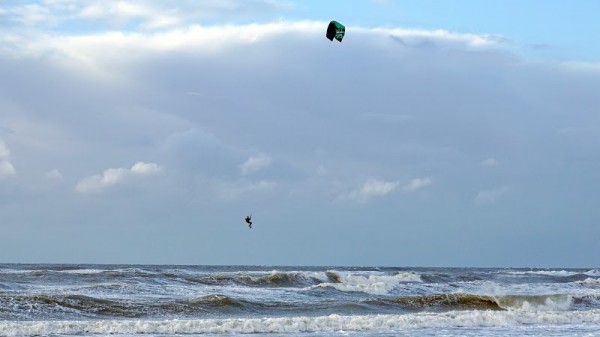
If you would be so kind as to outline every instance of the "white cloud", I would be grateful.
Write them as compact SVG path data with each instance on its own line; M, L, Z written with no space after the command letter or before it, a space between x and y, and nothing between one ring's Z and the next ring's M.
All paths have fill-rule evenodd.
M497 202L504 194L508 192L508 187L504 186L496 189L480 191L476 196L474 200L476 204L493 204Z
M387 181L379 180L371 178L366 181L362 186L355 190L347 194L341 196L341 200L342 199L352 200L358 202L366 202L375 197L381 197L387 195L395 190L399 184L398 182L394 181Z
M46 173L45 175L48 179L57 180L62 180L64 177L60 172L59 170L55 169Z
M446 44L458 44L472 48L476 48L496 46L504 42L503 38L497 35L481 34L471 34L457 33L441 29L434 30L412 29L407 29L397 28L389 30L386 30L382 28L376 28L374 29L367 29L376 32L385 32L395 39L403 44L410 45L419 45L426 41L434 41Z
M154 6L150 6L148 2L141 3L137 3L125 1L103 1L89 4L78 12L80 17L86 19L107 20L124 22L128 22L137 19L143 20L141 27L151 29L173 26L182 22L183 17L177 15L177 11L171 9L161 8Z
M140 56L148 55L149 50L159 52L189 50L198 53L211 53L228 47L255 43L279 36L287 36L294 34L313 36L322 32L325 23L320 21L310 21L274 22L257 24L204 26L196 24L184 24L171 10L124 2L107 2L103 1L88 6L81 11L80 15L87 17L146 17L144 25L151 27L168 27L160 31L132 30L119 31L111 30L100 30L86 34L66 35L43 35L21 39L13 47L18 50L27 52L34 50L42 54L48 50L57 51L87 65L95 66L108 60L131 61L138 62ZM427 41L443 44L457 44L469 47L482 47L498 45L498 38L489 35L463 34L440 30L389 29L356 27L352 30L359 35L388 39L390 36L403 43L417 44Z
M11 162L5 161L0 161L0 178L1 178L13 175L17 172L16 171L14 167Z
M8 160L10 156L10 151L6 145L1 139L0 142L0 160Z
M134 164L131 169L121 168L110 168L106 170L100 175L96 175L85 178L78 182L75 188L76 191L83 194L90 193L101 193L105 188L124 182L128 177L139 176L144 176L156 174L162 171L162 168L158 165L154 163L149 163L139 162Z
M111 168L104 171L102 175L96 175L89 177L85 178L79 182L77 184L75 188L78 192L83 193L97 193L101 192L105 188L116 184L122 180L125 176L127 170L122 168Z
M494 167L499 165L499 163L496 159L492 158L488 158L488 159L482 161L481 164L482 166L487 167Z
M158 173L162 171L162 169L158 164L154 163L150 163L138 162L132 166L131 171L132 173L142 175L150 175Z
M9 13L12 14L12 19L23 24L28 25L34 25L43 22L48 21L52 17L51 12L49 9L41 5L35 4L30 4L26 5L12 8Z
M251 174L268 167L271 163L271 158L266 155L261 154L249 157L240 167L242 174L245 175Z
M426 178L416 178L411 180L408 184L404 186L403 190L406 192L413 192L419 189L423 188L432 184L432 179L428 177L424 177Z
M6 145L1 139L0 142L0 178L11 176L17 173L13 165L10 160L10 151Z
M30 27L60 27L64 25L82 23L91 24L98 26L119 27L129 30L142 29L160 29L197 22L209 18L218 18L224 16L231 18L253 17L257 13L263 14L268 13L275 14L291 8L291 4L281 1L259 0L230 1L226 0L212 1L187 1L141 0L117 0L113 1L95 0L78 1L68 0L45 0L32 4L23 4L19 2L0 8L0 16L6 16L5 22L0 23L22 25Z
M269 191L273 190L277 185L275 182L265 180L261 180L256 182L246 181L229 182L221 181L215 181L211 182L212 187L216 195L219 199L226 200L234 200L239 198L248 193L253 193Z

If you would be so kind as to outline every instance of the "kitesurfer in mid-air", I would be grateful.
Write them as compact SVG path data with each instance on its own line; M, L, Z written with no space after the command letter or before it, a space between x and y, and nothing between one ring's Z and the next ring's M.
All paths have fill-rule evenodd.
M245 217L245 222L248 224L249 228L253 228L252 227L251 215L249 215Z

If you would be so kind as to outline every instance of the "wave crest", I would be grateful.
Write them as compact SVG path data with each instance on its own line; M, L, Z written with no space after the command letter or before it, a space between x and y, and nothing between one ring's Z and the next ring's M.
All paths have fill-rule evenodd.
M495 310L501 310L503 309L493 297L469 294L457 293L453 294L439 294L416 296L406 296L385 300L383 302L409 308L417 308L421 309L426 308L443 308L455 310L458 309L466 310L464 309Z
M82 295L44 295L22 296L0 296L0 314L12 313L11 318L18 319L18 313L25 317L20 318L38 318L67 317L71 315L75 317L115 317L134 318L149 317L155 315L195 315L202 313L214 312L216 310L228 310L232 309L241 310L248 306L258 306L258 303L248 303L220 294L213 294L198 298L186 300L160 300L152 302L142 301L96 298Z
M496 300L502 308L511 309L516 309L524 311L564 311L569 309L573 302L573 298L571 295L563 294L553 294L549 295L509 295L496 297Z
M439 294L412 296L406 296L390 299L382 299L369 302L373 304L396 305L411 309L427 309L434 308L450 310L510 310L527 311L531 312L536 311L564 311L568 310L575 300L571 295L563 294L541 295L510 295L500 296L482 295L463 293L451 293L449 294ZM577 298L578 301L589 301L589 298Z
M333 288L339 291L348 292L361 292L373 295L384 295L388 294L398 287L401 283L422 282L420 275L413 272L399 272L393 275L385 274L358 274L333 271L326 272L327 281L319 284L318 287L326 287Z

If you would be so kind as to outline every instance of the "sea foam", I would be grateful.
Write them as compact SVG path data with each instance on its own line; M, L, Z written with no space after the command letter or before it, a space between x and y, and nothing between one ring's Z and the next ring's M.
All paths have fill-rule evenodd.
M397 287L400 283L417 282L422 282L420 275L413 272L400 272L393 275L383 274L358 274L346 272L340 272L330 271L328 273L330 282L321 283L316 287L331 287L343 292L361 292L373 295L384 295L388 294Z
M594 325L600 321L600 310L572 312L531 312L509 311L454 311L439 313L421 313L401 315L373 315L351 316L340 315L318 316L246 318L179 320L113 320L79 321L0 322L0 336L8 337L30 335L46 336L50 335L101 334L219 334L278 333L329 332L345 331L378 332L384 331L388 332L411 328L495 327L505 327L536 324L553 325L575 324L580 325Z

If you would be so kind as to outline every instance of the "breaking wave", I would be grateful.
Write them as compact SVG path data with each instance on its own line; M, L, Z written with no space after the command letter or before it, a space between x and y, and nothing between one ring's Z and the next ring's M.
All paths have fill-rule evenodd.
M210 285L215 285L236 284L254 287L291 287L304 288L308 287L333 288L339 291L348 292L361 292L376 295L382 295L387 294L400 284L410 282L422 282L420 275L413 272L401 272L394 274L375 274L369 273L363 274L331 270L324 272L319 272L273 271L260 275L243 273L212 275L192 275L188 276L174 275L171 277L176 277L187 282Z
M584 326L587 331L597 332L600 319L600 273L598 269L546 269L351 267L187 266L95 265L0 265L0 336L139 335L215 334L236 335L247 333L298 335L313 332L317 335L337 334L341 331L362 336L382 334L408 334L411 328L444 331L444 327L460 330L464 327L500 327L496 332L517 335L525 330L546 331L547 326L564 332Z
M456 310L457 309L463 309L498 310L502 310L502 308L499 304L493 297L459 293L455 294L441 294L417 296L406 296L390 299L372 301L376 303L397 305L408 308L416 308L420 309L427 308L444 308Z
M580 302L589 302L591 298L585 297L580 297L574 298L573 296L560 294L552 295L511 295L501 296L481 295L462 293L451 293L449 294L439 294L415 296L406 296L388 299L380 299L368 301L370 304L383 305L395 305L410 309L434 309L457 310L509 310L532 311L563 311L568 310L575 301Z
M16 313L31 319L71 316L76 317L114 317L135 318L148 317L156 315L181 315L214 312L219 310L242 309L253 306L257 307L261 304L243 301L219 294L214 294L186 300L171 300L141 301L98 298L81 295L64 295L0 296L0 316L13 312L12 319L25 317L15 317Z
M527 270L509 271L506 273L519 276L526 275L544 277L548 277L560 279L566 279L588 277L600 277L600 270L596 269L591 269L586 271L562 270Z
M401 272L391 273L339 271L335 270L321 271L283 271L275 270L268 272L257 272L247 271L212 273L175 270L130 267L102 269L90 267L58 266L46 268L17 269L11 268L0 268L0 274L20 274L35 280L43 277L47 281L55 280L62 283L66 277L71 277L78 282L85 280L91 282L108 282L125 280L129 282L135 281L144 282L175 282L194 285L212 285L216 286L239 285L253 287L290 287L303 288L315 286L322 287L329 287L346 292L363 292L369 294L381 295L388 293L401 283L416 282L423 282L420 275L414 272Z
M306 287L328 281L327 275L322 272L298 272L294 271L288 272L278 271L274 270L269 273L256 274L246 273L203 274L191 275L186 275L166 273L165 275L172 279L176 279L193 284L214 285L223 285L236 284L254 287Z
M588 278L584 279L586 280L580 281L578 283L586 287L592 287L590 288L600 287L600 279Z
M590 270L584 273L585 275L590 276L596 277L600 277L600 270L598 269L592 269L594 270Z
M574 299L572 295L562 294L554 294L550 295L513 295L497 296L496 300L501 308L508 309L517 309L523 311L565 311L569 309L573 303Z
M267 275L256 276L246 275L241 276L240 278L245 284L255 286L264 286L287 287L303 287L316 284L323 282L325 278L323 273L297 272L285 272L273 271Z
M399 272L393 275L383 274L360 274L344 273L333 271L327 271L328 282L324 282L317 285L319 287L328 287L333 288L339 291L348 292L361 292L373 295L384 295L388 294L402 283L418 282L422 282L420 275L413 272Z
M189 318L201 315L220 313L267 313L271 310L281 310L290 309L300 311L317 313L325 308L309 301L290 303L284 301L256 302L234 298L220 293L186 299L143 301L136 301L132 299L109 299L78 295L66 295L0 296L0 317L7 319L40 319L79 318L131 318L176 317ZM376 309L409 311L418 310L448 311L459 310L473 310L488 311L514 310L527 312L542 311L567 311L573 305L597 307L599 300L599 296L588 295L575 297L570 295L518 295L496 296L456 293L394 297L390 298L386 297L346 302L340 302L337 306L353 306L357 311Z
M191 334L238 334L261 333L296 333L353 331L360 332L381 332L400 331L404 329L425 328L476 327L502 327L539 324L550 325L559 325L576 324L581 326L594 325L600 320L600 310L568 312L527 312L486 310L488 311L456 311L437 313L419 313L400 315L368 315L356 316L334 315L312 317L308 316L249 318L210 319L178 320L107 320L85 321L47 321L25 322L0 322L0 336L19 336L80 335L84 334L115 335L149 334L162 335Z

